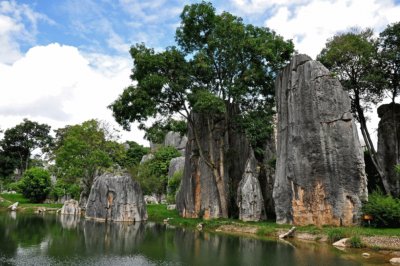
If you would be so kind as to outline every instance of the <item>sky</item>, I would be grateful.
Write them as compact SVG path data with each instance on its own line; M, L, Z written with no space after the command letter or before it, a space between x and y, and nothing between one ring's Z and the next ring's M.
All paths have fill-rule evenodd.
M149 144L143 138L144 134L133 125L130 132L123 131L115 122L108 107L132 82L129 78L133 64L129 54L129 46L142 42L158 51L175 44L174 39L175 28L181 23L179 16L184 6L199 1L163 0L56 0L0 0L0 129L4 130L22 122L23 118L51 125L53 129L81 123L90 119L98 119L106 122L120 130L121 140L132 140L145 145ZM226 0L224 1L211 1L218 13L226 11L243 18L245 23L268 27L287 39L292 39L298 52L308 54L314 59L324 46L327 39L340 32L345 32L353 27L365 28L370 26L378 35L388 24L400 21L400 0ZM373 112L371 123L372 133L377 129L377 117Z

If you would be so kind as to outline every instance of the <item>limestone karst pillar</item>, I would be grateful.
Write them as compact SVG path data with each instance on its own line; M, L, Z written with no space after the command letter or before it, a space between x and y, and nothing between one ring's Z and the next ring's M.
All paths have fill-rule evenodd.
M348 93L344 91L338 79L334 78L322 64L305 55L295 55L289 65L281 71L276 80L276 95L278 119L277 132L277 156L276 171L273 196L278 223L290 223L298 225L314 224L319 225L351 225L357 223L360 213L361 201L367 198L367 182L364 167L364 160L350 106L350 99Z

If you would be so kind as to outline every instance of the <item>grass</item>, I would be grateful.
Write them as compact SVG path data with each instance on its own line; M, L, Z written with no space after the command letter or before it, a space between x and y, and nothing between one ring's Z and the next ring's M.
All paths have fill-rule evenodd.
M148 205L147 208L149 220L160 222L163 222L164 219L169 218L169 224L195 228L199 223L203 223L206 230L212 230L217 228L222 225L227 225L232 224L236 226L253 226L257 228L257 235L262 236L276 236L276 232L279 230L289 230L293 225L281 225L277 224L273 221L251 222L244 222L233 219L216 219L208 220L181 218L176 210L167 210L166 205ZM327 235L330 242L336 241L346 237L350 238L355 237L355 241L362 236L395 236L400 237L400 228L386 228L360 227L341 227L327 226L319 227L312 225L306 226L297 226L297 232L308 233L315 235Z
M19 203L18 207L21 208L25 209L28 211L39 207L54 208L60 208L64 205L62 204L48 203L31 203L28 198L23 197L23 195L19 193L13 194L2 193L1 195L0 193L0 197L4 199L4 201L0 202L0 207L5 208L16 202L20 202Z

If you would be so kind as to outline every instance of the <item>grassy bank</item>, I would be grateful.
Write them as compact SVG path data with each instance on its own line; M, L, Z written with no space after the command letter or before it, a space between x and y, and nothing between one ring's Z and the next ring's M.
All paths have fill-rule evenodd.
M350 238L351 244L355 247L365 246L376 249L400 249L400 228L379 228L355 226L353 227L342 227L324 226L320 227L314 226L296 226L296 238L308 240L333 242L343 238ZM147 205L149 220L153 221L162 222L167 218L169 224L179 226L194 228L201 223L204 229L210 231L222 231L228 233L244 233L276 238L280 234L289 230L293 225L278 225L273 221L251 222L244 222L233 219L216 219L210 220L181 218L176 210L167 210L166 205Z
M23 197L23 195L18 193L14 194L9 194L4 193L0 194L0 209L5 209L12 204L16 202L18 202L19 203L18 208L23 211L33 211L38 208L40 207L51 208L60 208L64 205L62 204L46 203L32 203L27 199Z

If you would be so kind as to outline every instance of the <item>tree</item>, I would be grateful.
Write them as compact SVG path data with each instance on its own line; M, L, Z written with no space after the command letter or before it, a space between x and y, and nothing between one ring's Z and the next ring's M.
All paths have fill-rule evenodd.
M135 179L139 182L145 194L150 194L155 193L160 197L162 194L166 194L167 188L168 178L168 174L169 166L171 159L181 156L181 155L176 148L169 146L165 147L161 147L154 153L154 157L140 165Z
M326 43L326 46L316 58L320 61L336 75L345 89L349 92L351 100L351 105L353 114L359 123L362 135L372 160L382 180L386 193L390 193L388 182L384 172L378 160L376 151L368 130L366 122L365 111L369 109L371 104L376 104L381 100L382 94L379 84L381 80L374 67L376 62L377 54L377 43L373 38L373 32L369 29L362 31L355 29L350 32L336 35Z
M207 152L201 148L199 137L195 129L194 133L200 157L212 170L217 187L223 218L228 216L227 192L223 183L224 167L226 159L224 154L225 140L228 129L234 128L233 122L239 118L254 117L249 115L255 110L268 113L264 122L266 130L270 127L272 119L271 111L274 105L274 80L277 72L289 59L293 51L292 41L287 41L267 28L244 24L242 19L225 12L218 15L210 3L204 2L185 6L181 15L181 23L176 32L176 41L179 47L169 47L165 51L157 53L143 44L138 44L132 47L130 52L135 64L131 78L137 81L137 85L128 87L110 107L117 122L129 130L130 123L136 121L143 124L149 117L155 117L158 121L179 114L194 128L194 121L191 112L206 114L209 143L208 151L220 149L220 159L214 158L212 152ZM239 110L236 118L231 117L230 112L234 108ZM222 120L225 128L215 127ZM214 138L219 147L214 147ZM246 128L236 129L234 130L246 130Z
M25 170L29 168L32 152L37 149L41 149L42 152L47 152L52 142L52 138L49 134L50 126L31 121L24 118L23 122L10 129L5 130L4 137L0 142L1 149L0 153L1 163L4 166L3 171L10 173L10 168L17 169L21 176Z
M115 141L107 138L107 132L97 120L90 120L78 125L68 126L64 128L56 130L56 136L53 154L55 161L55 174L67 184L75 184L80 182L82 191L81 200L85 199L89 195L92 184L95 177L100 174L106 169L115 165L121 166L124 162L125 150L123 146Z
M125 143L129 146L126 152L124 163L123 163L126 168L137 166L140 162L143 156L149 153L150 149L146 147L144 147L133 141L128 141Z
M389 93L393 104L395 103L395 99L398 95L400 88L400 22L398 22L388 26L384 31L380 33L378 41L379 47L378 65L377 66L382 76L383 88L385 90Z
M51 186L50 173L46 170L42 168L35 167L27 170L25 172L22 179L19 182L19 187L21 190L23 195L27 198L32 202L39 203L43 202L51 191Z

